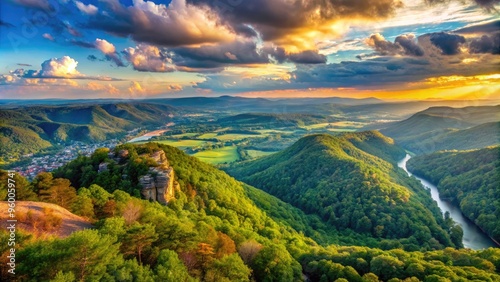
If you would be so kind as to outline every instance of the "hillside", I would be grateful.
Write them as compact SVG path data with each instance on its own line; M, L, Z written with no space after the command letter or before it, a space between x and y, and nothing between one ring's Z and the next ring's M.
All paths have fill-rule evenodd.
M393 144L391 140L376 132L363 132L334 137L329 135L312 135L301 139L288 149L275 154L252 161L232 166L226 171L236 178L261 189L311 214L317 214L326 222L339 229L349 229L375 237L384 238L400 238L403 245L417 242L421 246L428 246L431 237L435 243L448 246L453 244L441 217L439 210L426 191L414 181L408 178L395 166L395 162L404 156L404 151ZM455 243L460 245L461 239L457 238L457 234L451 234Z
M500 106L485 106L481 107L452 108L448 107L434 107L418 113L405 120L391 124L389 127L379 130L384 134L391 137L400 145L417 154L426 153L430 153L441 150L446 150L457 149L461 150L481 148L488 146L495 145L500 143Z
M80 216L75 215L66 209L54 204L40 202L26 201L17 201L15 210L18 223L17 227L32 234L45 236L48 235L54 235L60 237L66 237L77 231L93 228L93 225L86 219ZM9 218L5 212L0 215L2 229L6 229L9 224L7 221ZM6 211L8 210L8 202L4 201L0 201L0 208Z
M419 156L411 159L408 163L408 169L413 173L427 179L436 184L442 198L449 199L458 203L464 215L473 221L498 242L500 242L500 149L499 146L470 151L459 151L437 152L429 155Z
M93 172L106 174L102 161L108 162L107 172L120 172L133 166L146 168L145 174L159 159L164 167L173 166L177 186L174 198L165 205L133 197L112 183L120 179L135 181L139 176L107 174L110 181L103 188L90 179L90 186L74 189L68 180L49 173L39 175L31 184L16 175L19 197L50 201L69 206L72 212L97 220L96 229L76 232L64 239L40 240L20 231L17 238L17 260L16 277L24 281L76 281L82 280L95 281L105 280L114 281L302 281L305 275L314 281L334 281L339 278L355 281L387 281L392 278L420 280L429 279L496 280L500 278L494 271L500 269L500 250L492 249L479 252L448 249L423 252L407 252L397 248L398 243L388 239L381 244L386 250L359 247L321 246L313 238L329 237L332 230L322 229L322 224L318 217L306 215L264 192L237 181L215 168L187 155L175 148L150 143L138 146L124 145L111 152L99 149L92 157L82 157L58 172L63 173L79 167L82 173L75 181L76 186ZM2 262L0 269L2 277L7 276L5 259L8 252L7 244L1 244ZM2 228L0 240L6 240L10 234ZM353 232L351 241L364 244ZM115 169L111 166L116 159Z
M57 143L73 141L91 142L100 141L120 136L133 129L140 127L163 124L171 119L170 114L179 113L170 106L138 103L129 103L127 104L92 104L57 106L37 106L0 110L0 139L5 146L0 147L0 159L32 153L36 153L49 148Z

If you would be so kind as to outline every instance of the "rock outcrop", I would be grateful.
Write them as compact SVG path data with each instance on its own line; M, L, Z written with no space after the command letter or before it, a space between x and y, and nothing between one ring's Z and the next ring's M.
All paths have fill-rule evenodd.
M152 153L151 157L159 165L156 167L149 168L149 173L143 176L138 180L142 188L141 193L147 200L157 201L162 204L167 204L175 195L175 187L177 187L174 178L174 170L169 164L166 156L163 150Z

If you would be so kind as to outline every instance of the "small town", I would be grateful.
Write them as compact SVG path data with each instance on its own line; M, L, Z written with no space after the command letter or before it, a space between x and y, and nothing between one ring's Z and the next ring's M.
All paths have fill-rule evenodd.
M118 139L111 139L103 142L93 143L91 144L75 141L58 152L53 154L35 157L32 154L23 156L31 158L31 162L29 164L18 166L11 169L29 179L33 179L37 175L42 172L48 172L54 170L75 159L80 155L89 156L98 148L114 148L118 143Z

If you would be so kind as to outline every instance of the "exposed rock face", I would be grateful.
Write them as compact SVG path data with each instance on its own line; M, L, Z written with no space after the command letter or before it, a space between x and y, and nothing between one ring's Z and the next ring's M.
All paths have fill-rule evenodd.
M142 187L141 193L146 199L161 202L159 203L166 204L174 197L174 191L176 186L174 182L174 171L172 167L170 167L166 156L163 150L153 153L151 157L157 162L158 166L153 168L150 168L150 172L139 179L139 182Z

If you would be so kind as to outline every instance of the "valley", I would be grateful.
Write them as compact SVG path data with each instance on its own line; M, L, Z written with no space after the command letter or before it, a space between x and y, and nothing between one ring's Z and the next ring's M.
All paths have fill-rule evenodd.
M437 203L443 214L448 213L450 218L459 224L463 230L463 241L464 247L474 249L483 249L491 247L499 247L499 245L492 240L488 235L469 219L465 217L459 207L454 203L441 199L438 188L428 181L417 176L411 175L413 174L407 170L407 162L411 159L410 155L406 155L406 157L399 162L398 166L405 170L409 176L414 176L420 181L425 188L430 190L432 198Z
M88 244L97 254L99 245L109 249L107 260L128 277L148 277L155 281L164 275L162 268L175 270L182 281L226 281L269 281L300 281L304 276L319 282L326 274L351 281L404 281L424 281L436 276L456 281L461 279L496 281L500 267L500 249L491 239L498 235L495 223L498 211L496 204L485 204L485 197L499 200L494 191L497 168L494 148L500 144L498 107L484 106L458 108L446 107L437 103L384 103L379 100L341 100L341 104L326 104L318 100L274 100L221 97L201 99L172 99L110 104L28 107L20 117L14 109L2 109L2 115L14 115L0 124L5 128L21 128L38 134L19 135L19 131L2 131L9 147L21 138L32 138L34 143L49 142L47 149L11 147L18 155L13 159L4 156L4 168L15 168L18 200L22 204L34 202L64 208L66 212L53 214L49 209L37 214L47 224L38 226L28 219L23 222L23 235L38 230L40 237L22 237L21 270L26 276L48 278L77 270L71 264L57 268L59 272L42 273L44 256L36 256L39 247L55 261L80 259L81 247ZM74 229L53 241L42 240L42 234L54 234L74 216L91 230ZM98 269L98 260L91 260L91 277L102 280L112 270ZM56 157L56 164L25 173L34 163ZM102 134L75 134L74 129L63 129L84 126ZM57 134L47 134L45 123L58 123ZM66 253L54 254L55 250L68 244L76 246ZM455 184L475 174L480 175L462 186ZM269 104L286 107L287 112L277 112ZM0 185L0 197L6 198L6 187ZM101 116L114 116L109 124ZM0 181L8 177L0 170ZM244 114L232 107L247 109Z

